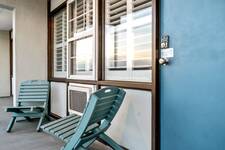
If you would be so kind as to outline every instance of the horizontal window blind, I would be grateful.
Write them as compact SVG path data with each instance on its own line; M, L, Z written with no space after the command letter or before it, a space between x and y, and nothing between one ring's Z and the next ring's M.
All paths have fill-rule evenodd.
M108 25L118 25L122 23L126 22L126 18L123 16L126 16L127 12L127 0L107 0L106 5L106 16L107 14L106 20Z
M133 0L133 11L137 11L142 10L148 8L150 8L152 5L152 1L150 0Z
M111 55L110 53L110 57L111 57L109 61L110 61L109 64L110 62L109 69L112 70L126 70L127 63L126 48L127 47L126 42L126 30L121 30L123 31L115 32L114 35L114 40L115 38L114 45L114 52L113 50Z
M75 0L74 2L69 5L70 6L69 11L70 12L69 19L70 37L71 37L75 36L72 34L74 34L84 31L93 27L93 0Z
M57 14L54 17L54 75L52 76L57 77L66 77L67 65L67 17L66 10L62 10L64 11L61 11Z

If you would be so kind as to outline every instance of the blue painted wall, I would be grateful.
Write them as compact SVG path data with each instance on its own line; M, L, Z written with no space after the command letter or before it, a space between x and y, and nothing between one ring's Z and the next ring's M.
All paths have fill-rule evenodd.
M161 69L161 150L225 150L225 0L161 0L161 33L165 33L170 35L170 47L173 47L175 51L175 57L169 66L162 66Z

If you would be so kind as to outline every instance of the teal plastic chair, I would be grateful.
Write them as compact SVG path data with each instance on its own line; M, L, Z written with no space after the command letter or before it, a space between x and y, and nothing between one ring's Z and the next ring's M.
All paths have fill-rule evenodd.
M88 148L95 140L97 140L111 147L116 150L123 150L115 141L105 134L105 132L110 126L112 121L119 109L122 103L125 96L125 91L122 89L114 87L108 87L110 88L105 88L97 91L90 96L89 101L85 109L82 117L74 114L42 126L43 131L44 131L61 139L66 142L65 146L61 149L66 150L84 150Z
M40 118L37 128L37 131L41 130L40 129L40 127L45 116L47 116L47 111L49 95L49 82L44 80L29 80L21 83L18 97L17 102L17 106L15 107L8 107L4 110L7 112L11 112L12 114L12 118L8 126L7 131L8 132L10 132L15 122L17 117L23 117L29 121L33 118Z

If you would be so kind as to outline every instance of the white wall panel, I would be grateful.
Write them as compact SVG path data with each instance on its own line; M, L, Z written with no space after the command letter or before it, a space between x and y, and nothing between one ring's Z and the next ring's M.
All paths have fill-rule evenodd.
M134 90L126 89L126 96L122 105L119 111L114 119L112 123L112 125L107 132L112 138L120 144L131 150L150 150L151 148L151 93L146 91Z
M59 116L64 117L67 115L67 98L66 100L67 96L67 85L66 83L52 82L51 83L51 112Z
M51 11L52 11L59 6L64 2L67 0L51 0Z

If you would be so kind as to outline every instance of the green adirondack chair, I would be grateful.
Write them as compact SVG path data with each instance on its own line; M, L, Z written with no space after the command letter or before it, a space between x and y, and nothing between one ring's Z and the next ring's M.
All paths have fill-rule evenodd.
M67 143L65 145L62 149L65 150L84 150L88 148L95 140L97 140L111 147L116 150L123 150L115 141L105 134L105 132L110 126L113 119L121 105L125 96L125 91L122 89L114 87L110 87L99 90L92 94L82 116L82 117L74 114L49 123L42 126L41 125L41 129L45 132L57 137Z
M37 131L41 130L40 129L40 127L45 116L47 116L47 108L49 96L49 82L44 80L29 80L21 83L18 97L17 102L17 107L8 107L4 110L7 112L11 112L12 113L12 117L7 129L7 132L10 132L15 122L17 117L22 117L28 120L29 121L33 118L40 118L37 128Z

